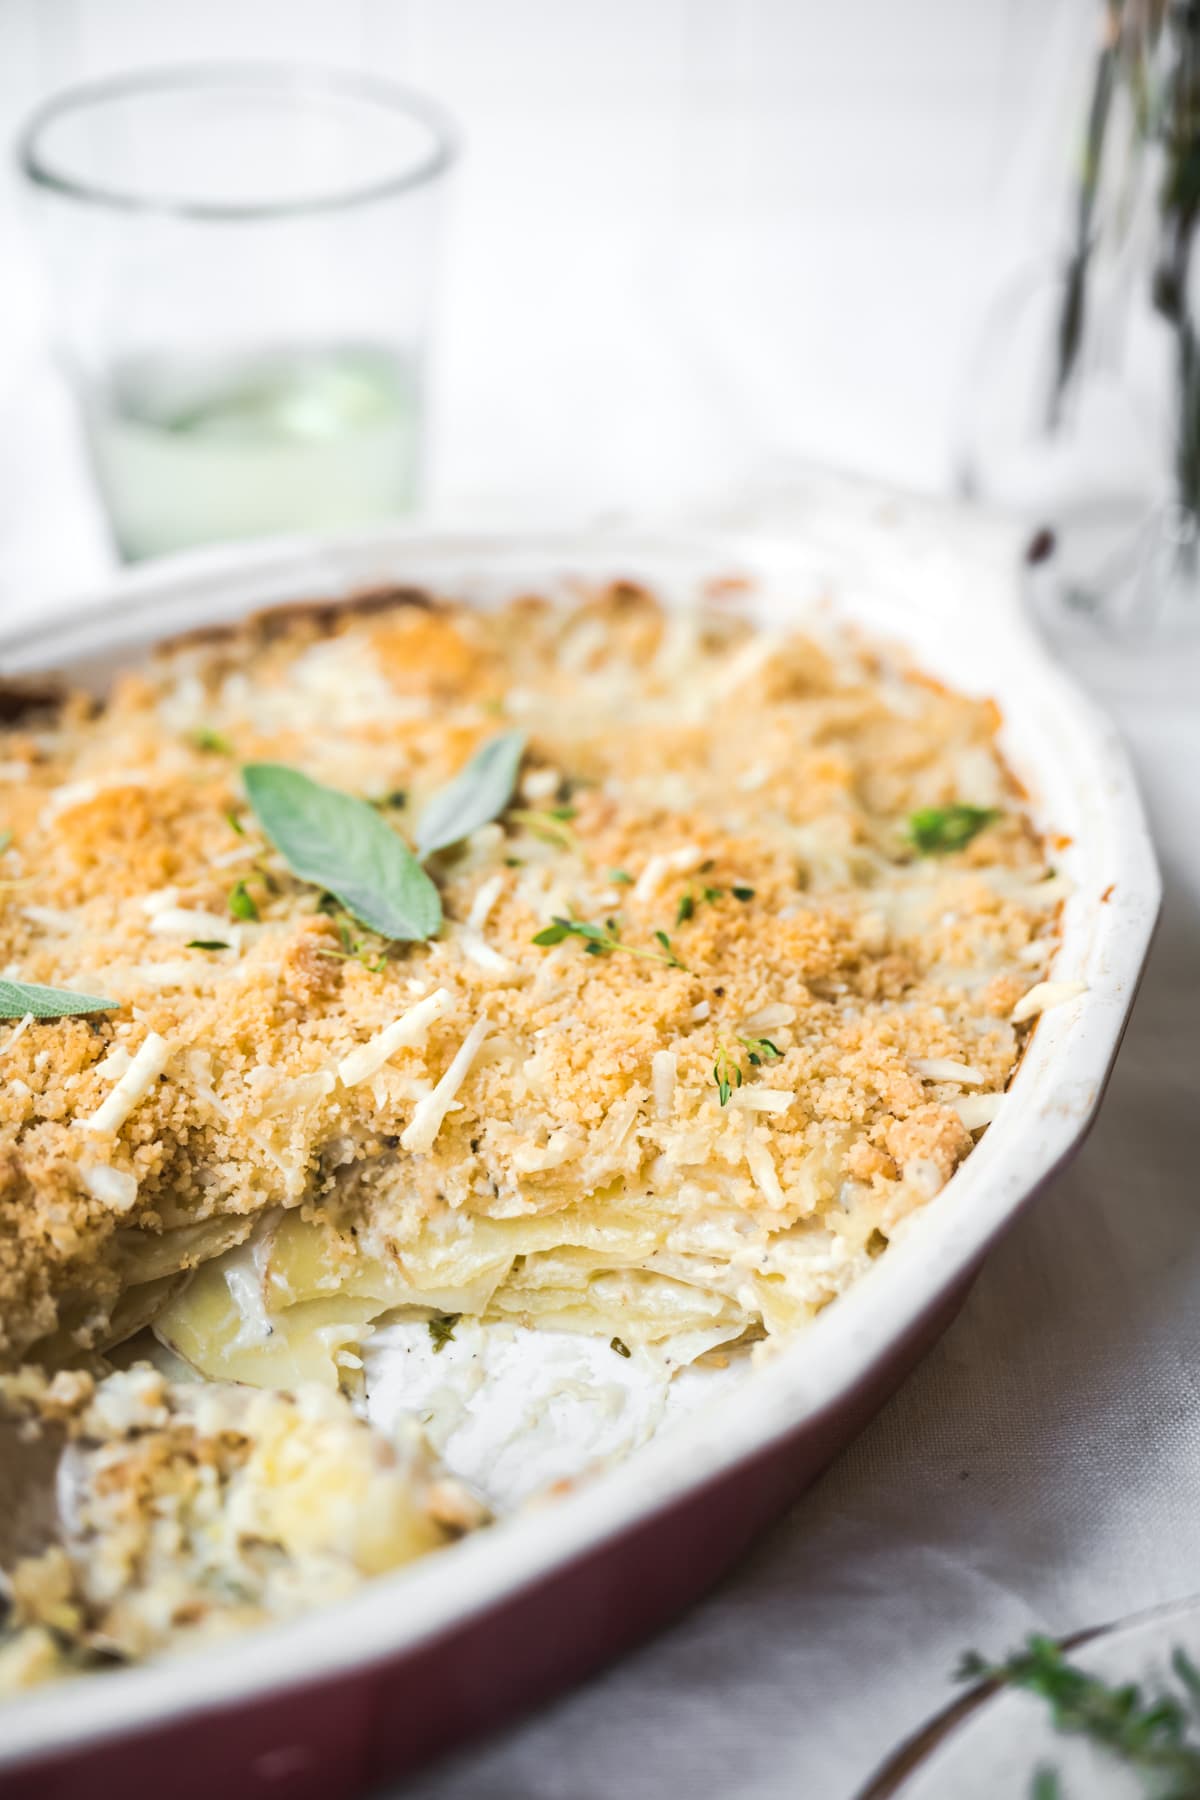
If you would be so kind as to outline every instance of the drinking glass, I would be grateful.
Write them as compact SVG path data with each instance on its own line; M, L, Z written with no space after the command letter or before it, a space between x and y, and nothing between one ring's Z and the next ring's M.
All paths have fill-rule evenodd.
M412 509L420 478L424 383L440 211L455 144L449 122L429 100L365 76L275 64L203 66L136 73L69 90L42 106L17 145L46 262L58 345L77 397L95 474L121 554L133 560L201 542L387 518Z

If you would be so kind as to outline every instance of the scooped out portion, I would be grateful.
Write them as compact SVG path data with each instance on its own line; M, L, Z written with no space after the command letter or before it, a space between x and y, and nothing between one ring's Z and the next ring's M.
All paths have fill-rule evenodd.
M286 1620L351 1594L367 1580L425 1555L484 1522L487 1513L468 1490L438 1466L414 1423L397 1441L373 1429L340 1394L313 1385L290 1393L211 1383L174 1382L144 1362L98 1380L80 1371L0 1377L0 1408L23 1419L28 1432L55 1431L66 1438L58 1489L59 1539L37 1555L20 1557L0 1578L9 1606L0 1641L0 1696L59 1676L189 1650L253 1626Z

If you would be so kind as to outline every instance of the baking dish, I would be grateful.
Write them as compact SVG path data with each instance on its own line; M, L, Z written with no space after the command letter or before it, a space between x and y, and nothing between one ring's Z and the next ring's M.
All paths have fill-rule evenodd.
M412 529L199 554L133 572L86 604L0 640L0 667L10 676L57 668L96 684L158 638L279 601L401 580L487 600L595 575L639 577L671 599L714 577L747 577L765 618L814 604L908 648L925 671L967 691L994 695L1006 719L1001 743L1042 827L1061 839L1061 866L1072 882L1055 977L1086 983L1086 993L1041 1021L996 1123L914 1229L780 1357L618 1466L331 1611L202 1656L44 1691L9 1709L0 1725L0 1787L17 1796L123 1792L139 1780L168 1779L177 1794L328 1796L352 1793L505 1719L616 1655L697 1595L837 1452L953 1317L988 1246L1080 1140L1094 1114L1131 1002L1158 909L1158 874L1133 780L1112 729L1051 662L1021 615L1018 565L1008 530L968 513L847 484L813 482L787 531L482 535Z

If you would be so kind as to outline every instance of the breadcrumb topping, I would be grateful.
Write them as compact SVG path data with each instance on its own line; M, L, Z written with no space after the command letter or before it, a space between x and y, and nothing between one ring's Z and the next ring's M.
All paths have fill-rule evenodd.
M0 972L14 979L112 996L119 1011L16 1023L0 1042L0 1358L65 1358L142 1323L181 1271L228 1250L270 1215L319 1240L323 1274L300 1281L294 1257L275 1285L278 1304L329 1291L355 1266L388 1273L357 1290L439 1309L438 1257L465 1245L472 1304L497 1316L659 1339L705 1327L717 1338L793 1327L839 1292L965 1157L1020 1055L1020 1001L1047 973L1062 892L997 750L995 706L951 693L845 638L758 630L727 601L718 612L668 612L627 583L564 605L525 598L494 612L381 594L366 608L294 609L174 647L119 680L103 708L79 695L3 731L0 790ZM275 760L375 803L409 842L423 803L501 729L528 733L519 793L505 815L430 861L446 920L433 942L385 945L294 875L261 835L239 779L242 763ZM916 810L962 805L987 811L984 827L949 854L920 855L907 825Z

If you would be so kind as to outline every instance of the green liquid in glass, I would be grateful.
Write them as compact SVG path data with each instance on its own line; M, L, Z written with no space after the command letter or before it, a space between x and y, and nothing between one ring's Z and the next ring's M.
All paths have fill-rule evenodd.
M350 346L265 354L232 362L196 364L145 361L126 365L85 399L85 419L97 477L122 554L134 560L196 544L306 529L342 526L397 516L411 509L415 498L421 408L416 372L393 353L369 347Z

